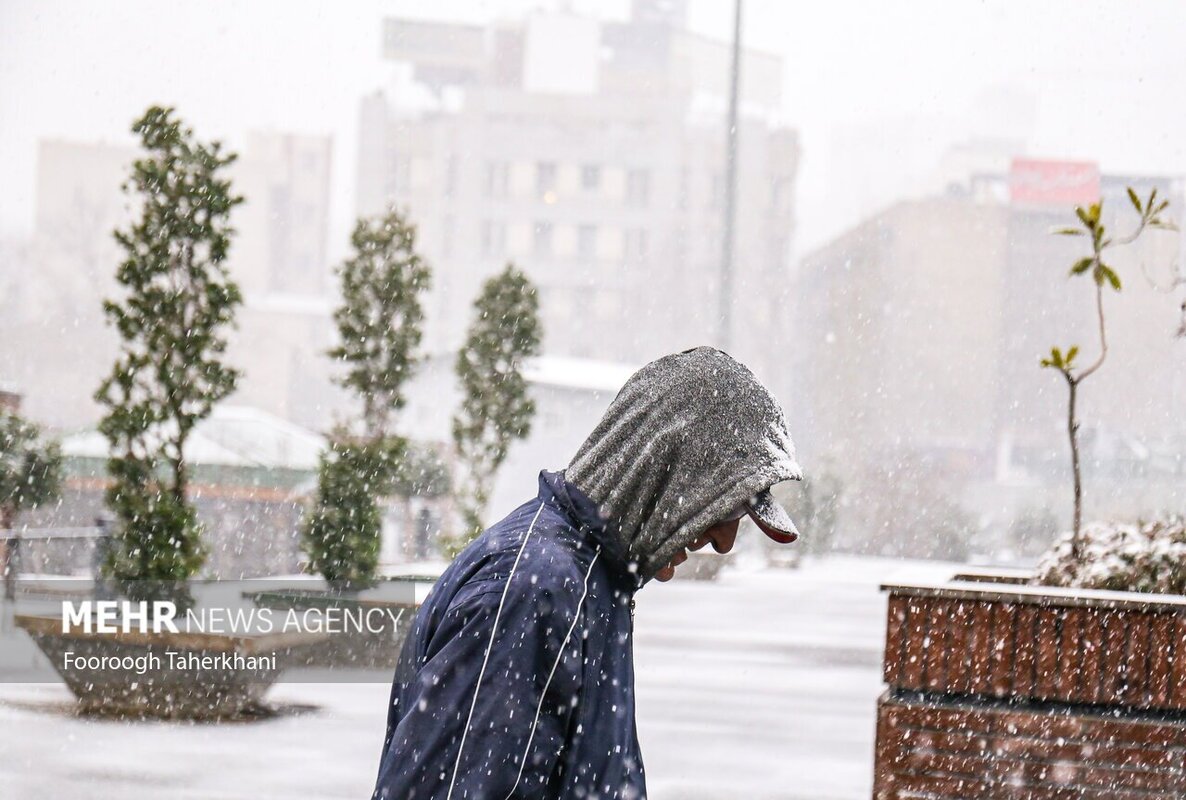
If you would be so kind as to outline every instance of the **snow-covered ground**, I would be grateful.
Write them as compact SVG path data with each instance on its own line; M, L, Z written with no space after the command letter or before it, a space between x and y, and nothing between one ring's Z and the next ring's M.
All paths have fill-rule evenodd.
M649 586L637 595L636 652L639 726L651 800L837 800L870 796L876 698L881 690L879 663L884 625L884 601L877 588L882 580L949 576L950 566L836 557L795 570L754 569L742 564L713 583L683 582ZM381 684L288 684L275 686L268 698L291 712L265 721L214 725L81 719L70 714L70 693L59 685L0 685L0 798L90 798L94 800L277 798L367 798L371 789L383 733L388 686Z

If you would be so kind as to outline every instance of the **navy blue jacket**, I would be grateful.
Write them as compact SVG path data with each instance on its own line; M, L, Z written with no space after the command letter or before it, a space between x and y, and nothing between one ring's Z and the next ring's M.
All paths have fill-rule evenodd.
M374 798L385 800L487 800L562 798L640 800L645 797L644 771L636 734L632 642L633 594L641 584L636 572L614 549L592 501L556 473L543 472L538 496L477 537L446 569L419 610L402 651L392 687L387 730Z

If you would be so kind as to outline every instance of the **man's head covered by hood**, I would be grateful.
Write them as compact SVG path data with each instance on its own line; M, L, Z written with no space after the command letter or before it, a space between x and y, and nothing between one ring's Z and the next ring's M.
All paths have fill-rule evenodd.
M702 347L661 358L644 366L629 379L565 471L565 478L597 503L616 555L636 567L642 580L648 580L710 528L744 509L766 530L781 531L787 542L796 534L784 511L774 503L767 490L781 481L803 478L781 407L749 369L718 349Z

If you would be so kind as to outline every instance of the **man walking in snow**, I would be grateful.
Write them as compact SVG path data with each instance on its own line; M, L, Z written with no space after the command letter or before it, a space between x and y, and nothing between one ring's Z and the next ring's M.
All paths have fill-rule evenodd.
M541 472L539 495L484 532L445 570L417 615L403 649L393 683L386 736L374 798L381 800L504 800L531 799L640 800L645 797L644 769L636 734L632 642L634 593L652 579L669 580L688 552L710 544L722 554L732 547L741 517L748 515L769 537L786 544L798 537L793 523L768 491L776 482L802 478L782 410L749 369L717 349L699 348L652 361L630 378L564 472Z

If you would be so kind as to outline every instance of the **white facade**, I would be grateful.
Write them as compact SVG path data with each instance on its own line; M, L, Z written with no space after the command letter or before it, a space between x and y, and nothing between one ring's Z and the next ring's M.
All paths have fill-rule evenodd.
M539 470L562 470L599 421L620 388L635 370L632 365L573 358L542 357L529 361L524 370L536 408L529 437L513 445L499 474L487 513L487 522L496 521L517 506L536 495ZM419 367L408 391L409 403L400 416L401 433L421 441L451 441L451 419L461 400L455 376L453 356L429 358Z
M419 228L418 246L435 272L427 306L426 350L453 353L463 340L471 304L483 280L513 261L539 286L546 354L640 364L667 353L721 341L719 317L725 184L725 99L729 45L691 34L674 23L682 15L643 15L649 4L639 3L630 23L599 23L565 15L533 16L521 24L500 24L485 31L483 63L468 50L450 61L423 41L477 41L475 28L431 23L388 21L387 56L410 66L420 84L365 98L361 108L357 195L359 215L379 214L390 204L406 211ZM775 123L781 100L781 63L771 56L747 50L740 136L731 351L756 371L786 403L791 390L782 355L790 348L787 303L798 143L796 133ZM580 79L569 86L544 86L532 76L538 65L552 63ZM599 30L596 82L587 70L590 25ZM425 90L436 91L437 105L424 107ZM572 46L568 56L555 50L561 43ZM550 38L532 32L554 27ZM564 37L556 26L573 28Z

